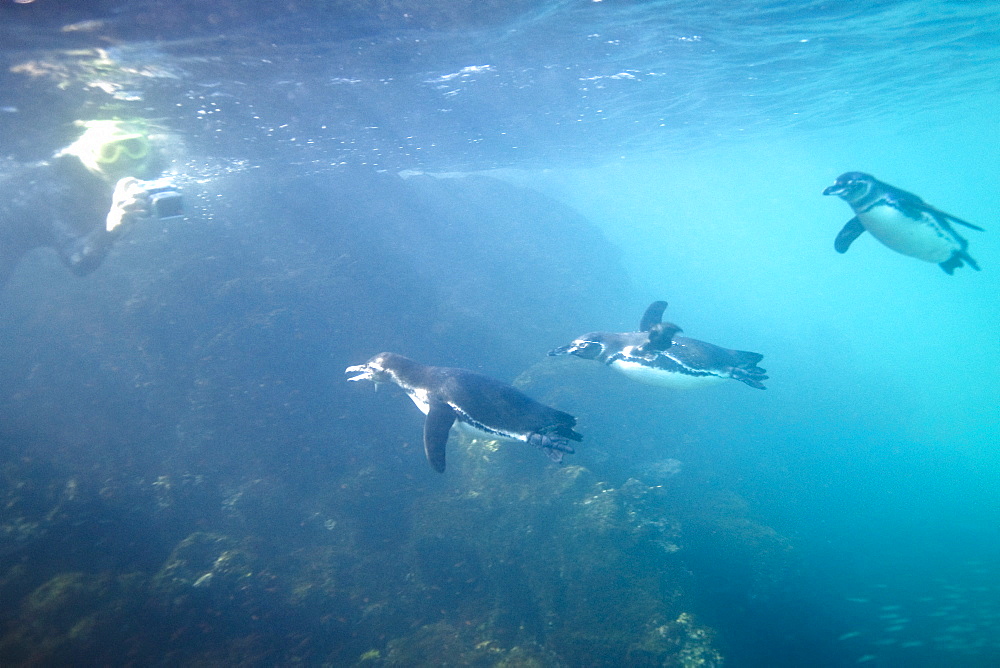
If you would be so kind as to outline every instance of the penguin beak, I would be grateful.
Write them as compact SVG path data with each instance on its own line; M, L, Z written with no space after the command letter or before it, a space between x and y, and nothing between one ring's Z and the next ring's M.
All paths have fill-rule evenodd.
M822 194L826 196L833 195L841 195L846 192L846 188L845 184L835 183L824 190Z
M374 380L374 371L368 364L354 365L346 368L345 373L350 374L358 374L355 376L347 378L348 381Z
M567 355L572 353L574 349L574 344L569 344L564 346L554 349L548 352L548 356L558 356Z

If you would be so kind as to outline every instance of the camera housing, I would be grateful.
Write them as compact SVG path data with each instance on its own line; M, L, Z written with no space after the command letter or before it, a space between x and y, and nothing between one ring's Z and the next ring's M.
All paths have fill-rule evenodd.
M176 187L171 182L161 181L151 181L145 189L149 198L151 215L160 221L182 218L184 214L184 206L183 197Z

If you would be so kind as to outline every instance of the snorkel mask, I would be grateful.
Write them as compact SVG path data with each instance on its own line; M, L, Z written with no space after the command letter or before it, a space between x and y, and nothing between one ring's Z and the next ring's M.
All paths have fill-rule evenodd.
M78 139L61 151L56 156L68 155L75 156L88 170L113 182L128 176L140 178L149 177L154 155L154 149L144 129L140 123L111 120L95 120L91 121L77 121L77 125L83 127L84 131Z

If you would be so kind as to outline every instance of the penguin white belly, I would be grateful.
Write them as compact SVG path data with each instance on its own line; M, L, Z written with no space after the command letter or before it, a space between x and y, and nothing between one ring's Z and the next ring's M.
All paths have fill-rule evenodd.
M610 365L616 370L626 376L642 383L675 389L694 389L714 385L727 379L721 376L709 374L703 375L693 375L653 368L638 363L625 360L615 360Z
M945 262L961 247L955 239L930 216L925 214L919 222L891 207L883 206L858 216L865 229L886 246L902 254L935 263Z

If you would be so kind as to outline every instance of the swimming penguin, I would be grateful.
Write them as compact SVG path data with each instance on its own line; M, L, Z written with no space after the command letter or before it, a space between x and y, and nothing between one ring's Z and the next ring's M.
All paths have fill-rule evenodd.
M576 423L576 417L544 405L528 397L510 385L464 369L426 366L392 352L382 352L364 364L348 367L346 373L355 374L349 381L371 380L376 383L393 382L404 390L415 404L426 416L424 428L424 449L429 463L438 472L445 471L446 445L450 428L457 421L492 436L518 440L543 449L555 461L560 461L563 453L575 453L568 441L582 441L582 436L573 429Z
M849 172L838 177L834 184L824 190L823 195L836 195L849 203L856 215L842 228L835 241L835 250L844 254L855 239L867 230L884 245L902 254L938 264L949 275L965 264L978 271L979 267L973 258L965 252L969 242L954 231L949 221L980 231L984 229L942 211L924 202L920 197L882 182L867 173Z
M768 378L765 370L757 366L764 356L751 352L726 349L700 340L675 335L682 330L674 324L661 321L667 302L657 300L648 307L640 323L640 331L623 333L593 332L579 337L569 344L550 351L549 356L573 354L584 359L596 360L637 381L677 389L695 388L716 383L731 378L758 389L766 389L762 382Z

